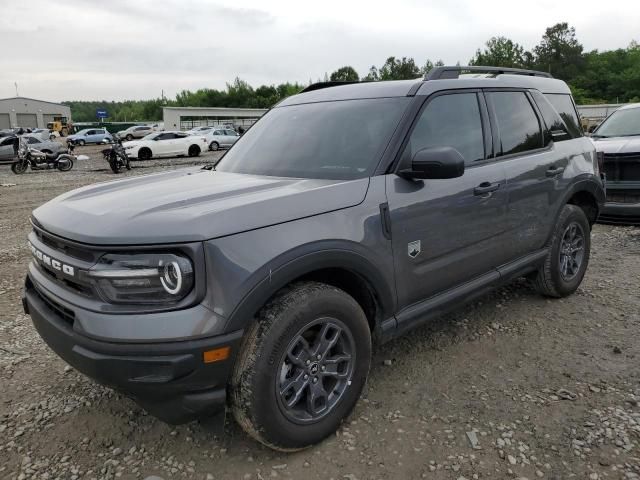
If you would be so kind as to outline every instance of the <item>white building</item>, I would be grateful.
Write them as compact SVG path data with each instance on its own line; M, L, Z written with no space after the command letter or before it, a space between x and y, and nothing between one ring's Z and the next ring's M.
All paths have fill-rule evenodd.
M202 126L214 126L228 124L232 124L235 126L249 127L268 110L266 109L232 108L213 107L163 107L163 116L164 128L167 130L188 130L195 127Z
M12 98L0 99L0 129L17 127L32 128L46 128L48 122L52 122L54 118L61 116L71 120L71 112L68 106L55 103L22 97L14 97Z

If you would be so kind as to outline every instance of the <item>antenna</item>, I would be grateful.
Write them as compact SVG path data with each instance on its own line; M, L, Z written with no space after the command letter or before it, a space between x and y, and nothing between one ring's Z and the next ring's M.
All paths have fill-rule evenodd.
M14 82L16 93L16 97L19 97L18 88L18 86L17 82Z

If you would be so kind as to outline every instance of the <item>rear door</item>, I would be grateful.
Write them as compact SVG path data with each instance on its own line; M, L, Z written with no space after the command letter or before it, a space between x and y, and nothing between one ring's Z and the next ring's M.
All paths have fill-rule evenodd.
M466 165L464 175L460 178L436 180L408 180L394 174L387 175L386 184L396 278L398 302L401 309L468 281L485 273L496 273L495 267L507 260L503 247L505 229L506 203L505 175L502 164L493 160L492 143L486 106L481 92L465 90L434 95L426 101L406 141L400 162L403 166L422 148L434 146L453 146L464 156Z
M4 138L0 138L0 160L11 160L15 157L16 153L16 149L14 145L18 140L14 137L6 137Z
M554 146L550 131L546 126L530 92L523 90L487 90L485 94L493 126L494 141L497 146L497 155L504 165L507 181L506 189L508 197L507 230L507 241L504 247L512 258L517 258L536 251L544 247L551 226L555 220L555 207L565 192L563 176L568 163L568 155Z

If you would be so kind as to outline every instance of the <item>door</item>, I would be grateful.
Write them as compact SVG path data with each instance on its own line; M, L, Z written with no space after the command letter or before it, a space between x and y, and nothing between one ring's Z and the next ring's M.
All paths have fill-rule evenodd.
M8 113L0 113L0 129L7 129L11 128L10 117Z
M508 207L507 213L508 239L505 245L512 257L517 258L543 248L552 224L555 220L554 206L559 201L566 190L558 184L568 163L568 157L554 147L550 131L546 126L530 93L522 91L487 91L485 95L493 124L498 157L503 159L507 181Z
M152 146L153 154L156 155L171 155L175 153L175 135L172 133L162 133L155 137L156 141L153 143L156 143Z
M237 139L238 137L235 131L233 130L224 130L224 137L223 135L224 140L224 144L226 147L230 147Z
M501 164L492 160L492 143L485 104L481 93L476 91L463 91L455 93L442 94L428 99L412 129L401 156L401 168L421 148L436 146L450 146L456 148L465 159L465 172L461 178L436 180L408 180L394 174L388 175L386 186L390 218L398 302L400 309L411 305L486 273L496 273L495 267L506 261L502 246L506 211L505 175Z
M16 115L17 123L19 127L28 128L37 128L37 118L36 114L17 113Z
M0 160L12 160L16 156L17 152L17 145L18 139L15 137L5 137L0 139Z

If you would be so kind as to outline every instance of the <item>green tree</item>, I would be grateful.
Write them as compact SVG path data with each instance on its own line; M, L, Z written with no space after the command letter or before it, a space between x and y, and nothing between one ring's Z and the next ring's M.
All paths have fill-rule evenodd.
M583 47L577 40L574 27L569 27L568 22L562 22L547 28L539 45L535 46L533 52L535 57L534 61L537 68L550 73L555 77L566 81L570 81L576 77L583 67L584 63L583 53Z
M330 76L330 80L334 81L357 82L359 79L359 75L353 67L349 66L344 66L333 72Z
M363 76L362 81L376 81L380 80L379 74L378 70L376 66L372 65L369 70L368 74L364 77Z
M524 48L520 45L505 37L500 36L491 38L486 42L484 50L478 49L474 57L469 61L469 65L484 66L513 67L518 68L522 68L527 65Z
M388 58L384 64L379 70L379 80L397 80L414 79L419 77L421 72L419 67L415 63L414 59L409 57L402 57L401 59L397 59L393 56Z

